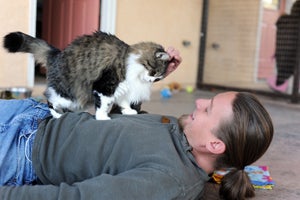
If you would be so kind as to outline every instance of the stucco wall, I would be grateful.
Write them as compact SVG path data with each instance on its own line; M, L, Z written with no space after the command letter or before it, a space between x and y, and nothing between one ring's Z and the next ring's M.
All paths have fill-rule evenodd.
M187 85L195 86L197 77L198 67L198 55L200 40L200 25L202 13L202 0L191 0L187 1L181 0L117 0L116 23L116 35L127 43L131 44L143 41L151 41L159 43L166 47L173 46L180 50L183 61L180 67L172 74L164 80L156 83L154 88L159 89L174 81L179 82L184 87ZM257 83L255 75L256 74L259 30L260 4L260 0L253 0L249 1L239 0L209 0L209 19L204 74L204 82L208 83L233 86L239 86L243 84L251 87ZM0 87L17 86L31 86L33 72L33 65L30 60L30 56L25 54L9 54L0 47ZM24 1L20 0L10 0L12 1L2 2L0 8L0 21L1 25L0 34L1 38L10 31L21 30L19 31L30 32L30 23L35 23L30 18L30 14L35 11L30 11L30 5L37 0ZM219 44L218 50L212 48L213 43ZM183 45L184 40L191 43L187 46Z
M119 0L117 4L116 29L116 35L127 43L131 44L143 41L151 41L159 43L166 47L172 46L180 50L183 61L179 68L172 74L164 80L159 82L155 83L154 88L159 89L171 82L175 81L183 85L190 85L195 86L198 66L198 54L200 34L200 27L202 8L202 0L191 0L187 1L179 0L150 0ZM185 47L182 43L185 40L190 42L190 46Z
M29 32L30 15L30 6L29 1L17 0L13 0L9 1L2 1L0 8L0 22L1 26L0 33L1 42L0 55L0 88L4 87L19 86L33 86L30 83L28 74L30 69L28 69L29 55L23 54L10 54L6 52L3 48L3 37L8 33L14 31L18 31Z
M180 50L183 60L179 69L164 80L154 85L158 88L160 88L171 82L175 81L185 85L191 85L195 86L198 66L198 54L200 31L200 26L202 6L202 0L191 0L187 1L179 0L154 0L150 1L146 0L117 0L116 35L128 43L131 44L142 41L151 41L159 43L166 47L173 46ZM29 60L30 56L25 54L9 54L0 47L0 87L15 86L23 85L24 86L30 86L30 76L32 76L33 70ZM4 3L2 1L0 9L0 22L2 26L0 33L2 37L6 34L11 31L19 30L28 33L29 31L30 23L35 23L30 18L30 6L34 0L29 1L14 0ZM190 42L190 46L184 47L182 43L185 40Z

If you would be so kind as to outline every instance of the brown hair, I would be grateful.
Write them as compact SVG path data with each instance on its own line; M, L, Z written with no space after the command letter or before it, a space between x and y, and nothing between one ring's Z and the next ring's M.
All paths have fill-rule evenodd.
M221 183L219 193L222 198L233 200L242 200L249 197L253 197L255 195L253 187L248 176L244 170L244 167L254 162L258 159L265 153L271 142L273 137L273 124L271 118L266 110L256 97L250 93L240 92L236 96L232 103L233 115L229 121L223 121L218 129L214 133L217 137L223 141L226 146L225 152L217 158L215 167L216 169L231 168L230 172L225 175Z

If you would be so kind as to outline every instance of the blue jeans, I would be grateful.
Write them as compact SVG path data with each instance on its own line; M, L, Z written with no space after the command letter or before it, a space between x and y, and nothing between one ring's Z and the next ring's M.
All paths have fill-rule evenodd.
M32 147L39 122L49 116L51 117L47 104L38 102L31 98L30 99L18 100L0 100L0 185L17 185L32 184L37 178L36 174L32 165L31 157Z

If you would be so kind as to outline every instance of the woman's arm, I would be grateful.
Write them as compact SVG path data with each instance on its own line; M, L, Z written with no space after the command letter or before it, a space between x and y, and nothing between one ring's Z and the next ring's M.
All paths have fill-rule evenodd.
M37 185L33 186L7 187L0 187L0 199L7 200L39 200L41 199L46 200L69 199L75 200L86 199L92 200L105 199L121 200L126 199L185 199L184 194L190 195L190 192L181 190L185 187L179 185L175 179L158 170L153 169L137 168L114 176L107 174L103 174L96 177L72 184L62 183L59 185Z

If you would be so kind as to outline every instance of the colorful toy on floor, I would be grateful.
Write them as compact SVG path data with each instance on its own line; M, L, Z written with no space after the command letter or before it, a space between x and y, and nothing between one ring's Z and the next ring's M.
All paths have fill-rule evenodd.
M175 93L180 91L181 89L181 85L177 82L173 82L168 84L168 89L169 87L170 91Z
M171 97L172 97L172 95L182 90L182 86L177 82L171 82L160 91L161 97L167 99ZM185 91L188 93L193 93L194 91L194 87L190 85L188 85L187 87L186 85Z
M172 97L172 93L170 89L169 88L166 88L162 89L160 93L162 98L167 99L171 97Z
M193 93L194 89L192 86L187 86L186 88L186 92L189 93Z

